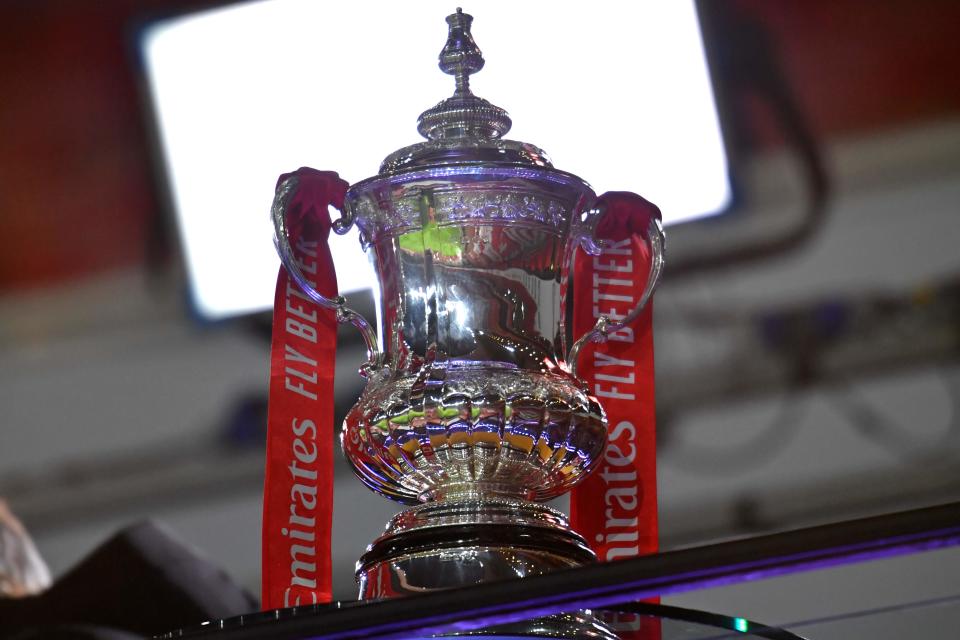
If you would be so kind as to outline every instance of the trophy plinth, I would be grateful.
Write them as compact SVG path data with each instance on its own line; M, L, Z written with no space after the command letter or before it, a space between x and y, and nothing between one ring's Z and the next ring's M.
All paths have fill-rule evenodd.
M578 566L594 561L594 555L582 538L571 530L563 514L535 502L499 498L463 498L428 503L400 513L388 524L386 532L370 546L357 564L361 599L413 594L483 582L542 574L553 570Z

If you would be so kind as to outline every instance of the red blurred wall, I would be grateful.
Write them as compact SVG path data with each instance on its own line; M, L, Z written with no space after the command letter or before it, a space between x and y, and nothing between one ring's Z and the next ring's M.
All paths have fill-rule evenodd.
M0 4L0 292L35 286L144 262L160 214L130 42L134 25L145 13L212 4L207 2L37 0ZM960 115L960 38L955 37L960 18L960 3L946 0L781 0L730 0L723 2L756 18L768 31L783 56L789 80L819 137L828 138Z

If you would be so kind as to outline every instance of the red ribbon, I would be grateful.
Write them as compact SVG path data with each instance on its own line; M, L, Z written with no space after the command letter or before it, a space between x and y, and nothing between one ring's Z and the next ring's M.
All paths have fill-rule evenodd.
M333 390L336 349L336 321L334 313L309 300L282 266L277 281L274 311L268 417L268 432L262 540L262 604L265 609L330 602L332 589L330 537L333 505ZM342 207L348 185L335 173L303 168L280 177L278 186L293 175L299 182L287 205L286 218L289 238L296 262L313 287L328 298L338 295L335 271L327 240L332 226L327 206Z
M588 343L581 351L577 371L606 410L609 425L608 444L598 469L571 492L571 526L584 536L602 562L657 552L658 546L654 374L652 305L648 305L635 322L611 334L605 343ZM597 227L596 236L609 242L598 257L579 251L574 264L574 336L581 336L592 328L600 314L617 321L632 311L644 292L650 266L650 251L645 241L650 221L661 216L656 206L634 193L608 192L597 203L605 212ZM624 637L659 638L659 626L632 614L611 621Z

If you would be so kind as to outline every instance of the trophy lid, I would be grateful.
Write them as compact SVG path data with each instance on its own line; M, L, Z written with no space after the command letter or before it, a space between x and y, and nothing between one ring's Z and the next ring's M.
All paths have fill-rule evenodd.
M470 32L472 17L460 10L447 17L448 39L439 56L439 69L455 77L455 94L419 115L418 130L428 140L397 150L383 161L378 174L352 185L346 193L344 219L334 224L334 230L343 234L355 222L360 230L361 243L366 249L379 238L414 231L432 224L502 224L519 220L527 224L540 224L567 234L573 221L597 198L589 185L579 177L553 167L545 152L533 145L501 138L510 130L511 119L505 110L470 92L470 75L481 69L485 62ZM422 207L421 195L432 198L435 205L428 216Z
M533 145L521 142L501 139L510 129L512 121L505 110L474 94L470 90L470 76L483 68L485 61L471 34L472 16L465 13L458 7L455 13L446 17L449 31L447 41L439 56L439 66L442 71L455 77L455 94L420 114L417 129L428 141L405 147L387 156L380 167L380 175L422 167L477 162L552 168L552 164L543 150Z

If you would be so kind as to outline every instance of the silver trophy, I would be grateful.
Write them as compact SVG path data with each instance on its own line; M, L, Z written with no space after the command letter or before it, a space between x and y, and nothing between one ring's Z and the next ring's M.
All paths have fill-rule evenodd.
M375 265L379 284L378 317L379 337L361 315L311 289L294 259L285 231L285 209L297 178L280 185L273 209L279 250L286 269L313 299L362 331L369 357L360 372L369 379L363 394L345 419L341 435L344 453L363 484L381 495L414 506L396 515L357 563L360 599L389 597L543 573L595 561L593 552L560 512L541 504L568 491L594 469L603 454L607 435L605 412L576 375L577 354L585 341L602 339L635 319L656 288L663 264L663 233L656 221L648 234L652 262L645 291L636 308L618 322L601 316L592 330L574 341L564 301L573 254L581 247L594 255L602 249L592 232L604 213L595 208L596 194L582 178L554 168L541 148L503 138L512 124L507 112L470 92L469 79L485 63L470 33L472 17L459 10L446 18L450 35L439 57L441 70L455 77L455 94L419 115L418 131L428 140L399 150L386 157L377 175L350 187L336 233L358 226L362 246Z

